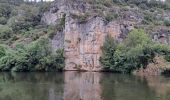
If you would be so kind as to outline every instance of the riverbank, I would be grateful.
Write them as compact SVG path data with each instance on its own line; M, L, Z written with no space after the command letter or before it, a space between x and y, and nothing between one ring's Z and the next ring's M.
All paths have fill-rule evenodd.
M148 64L146 68L144 69L145 68L141 68L138 70L133 71L133 74L136 75L142 76L157 75L166 74L170 74L170 73L165 73L168 72L170 69L170 63L165 60L163 56L156 56L153 60L153 62Z

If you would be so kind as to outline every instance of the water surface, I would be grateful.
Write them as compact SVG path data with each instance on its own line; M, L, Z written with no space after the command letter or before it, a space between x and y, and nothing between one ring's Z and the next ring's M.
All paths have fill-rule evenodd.
M75 72L69 72L57 73L52 72L54 73L0 73L0 100L170 100L170 77L160 76L141 77L129 75L125 75L108 73L104 73L82 72L83 73Z

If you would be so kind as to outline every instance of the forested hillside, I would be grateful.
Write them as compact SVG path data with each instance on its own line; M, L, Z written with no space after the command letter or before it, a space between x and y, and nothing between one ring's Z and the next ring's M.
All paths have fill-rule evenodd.
M59 53L51 53L53 52L51 48L50 41L51 40L47 37L54 31L53 27L52 27L41 22L41 16L42 18L44 12L48 10L50 5L50 2L38 2L40 3L25 2L22 0L1 0L0 3L0 70L3 71L7 71L11 70L16 71L46 71L53 70L51 71L61 70L64 65L63 60L63 55L62 50L58 50Z
M169 48L170 41L170 1L152 0L80 0L56 0L53 2L38 2L35 0L30 1L20 0L0 0L0 71L56 71L65 69L66 70L76 70L99 71L103 70L127 73L143 68L144 70L150 63L154 63L155 56L156 57L162 56L168 62L170 58L170 46ZM162 68L169 68L168 64Z

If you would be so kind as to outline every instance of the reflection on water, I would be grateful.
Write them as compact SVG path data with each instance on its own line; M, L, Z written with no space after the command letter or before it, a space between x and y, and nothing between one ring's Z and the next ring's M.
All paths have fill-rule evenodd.
M101 74L99 73L78 73L72 72L69 72L65 73L65 79L64 96L64 100L101 100L101 89L100 80Z
M25 73L15 74L5 73L1 73L0 76L0 100L61 100L62 98L63 92L64 78L63 74L59 73L31 73L33 74Z
M102 87L102 96L104 99L105 100L170 100L170 88L167 87L169 83L170 86L170 78L166 78L162 76L150 76L149 78L147 77L140 77L128 75L118 75L108 74L104 74L102 78L104 78L105 79L101 79ZM161 87L162 89L161 85L165 85L166 89L166 90L163 91L167 91L162 95L160 95L159 92L157 92ZM152 79L156 79L159 81L152 81ZM160 88L155 88L158 87ZM160 85L157 85L158 84Z
M128 75L124 75L108 73L98 73L86 72L82 73L74 72L65 72L63 73L8 73L0 73L0 100L170 100L170 78L168 77L159 76L141 77L134 76Z
M170 79L165 77L157 76L158 77L151 76L153 77L148 77L144 78L146 79L148 83L148 87L149 86L151 90L155 91L156 95L159 96L164 96L165 98L166 94L167 96L169 91L169 100L170 98Z

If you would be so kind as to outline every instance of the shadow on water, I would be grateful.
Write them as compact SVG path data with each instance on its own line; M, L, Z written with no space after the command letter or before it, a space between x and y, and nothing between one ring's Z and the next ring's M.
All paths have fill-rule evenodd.
M110 73L87 72L70 72L56 73L52 72L50 73L0 73L0 100L170 100L170 77L159 76L141 77L129 75L114 74Z

